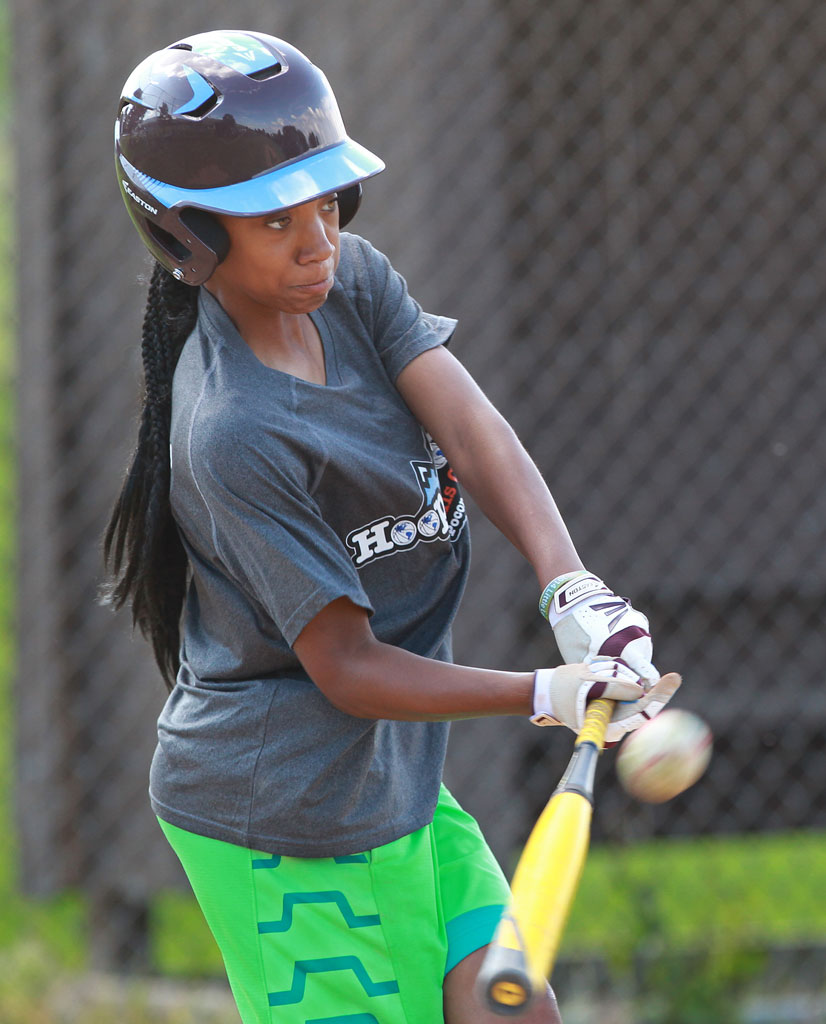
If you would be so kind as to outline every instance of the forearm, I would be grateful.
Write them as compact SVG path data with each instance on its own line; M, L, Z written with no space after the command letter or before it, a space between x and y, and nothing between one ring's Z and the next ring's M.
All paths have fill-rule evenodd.
M541 588L561 573L584 568L560 513L545 481L513 430L492 406L488 406L458 433L445 452L462 486L488 518L532 565Z
M420 721L439 721L502 715L531 715L533 708L533 672L506 672L451 664L420 656L377 640L370 629L365 612L343 598L328 606L308 625L295 642L295 651L313 681L337 708L357 717Z
M314 683L335 707L348 714L359 718L430 722L502 715L530 716L537 713L550 720L543 724L563 723L577 730L581 725L581 713L590 694L626 702L644 698L634 672L613 662L602 676L585 664L570 664L546 673L496 671L440 662L379 641L372 632L366 610L341 597L323 608L304 628L294 642L294 650ZM652 688L650 698L664 704L679 682L678 676L669 682L668 694ZM592 684L599 684L599 693L592 694Z
M439 444L447 457L462 487L475 501L482 511L526 558L534 568L540 587L562 573L583 568L568 531L544 480L512 429L489 401L470 375L445 349L437 348L424 353L408 365L399 376L397 385L410 408Z

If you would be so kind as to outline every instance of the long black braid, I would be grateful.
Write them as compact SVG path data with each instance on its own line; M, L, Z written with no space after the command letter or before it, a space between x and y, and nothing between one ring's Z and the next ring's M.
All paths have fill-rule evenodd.
M187 556L172 515L170 503L170 437L172 377L183 346L196 321L198 289L178 282L157 263L150 280L142 331L142 356L144 372L144 394L137 446L104 537L104 558L114 577L106 598L117 609L131 599L132 619L150 643L167 688L171 689L179 667L180 622L187 583Z

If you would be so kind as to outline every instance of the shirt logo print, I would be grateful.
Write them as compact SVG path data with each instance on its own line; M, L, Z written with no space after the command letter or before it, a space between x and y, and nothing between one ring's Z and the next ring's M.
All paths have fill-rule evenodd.
M382 517L348 534L346 542L351 551L355 566L360 567L381 557L415 547L418 543L450 540L452 533L445 509L438 473L432 462L411 461L410 464L416 476L422 495L422 504L414 515Z

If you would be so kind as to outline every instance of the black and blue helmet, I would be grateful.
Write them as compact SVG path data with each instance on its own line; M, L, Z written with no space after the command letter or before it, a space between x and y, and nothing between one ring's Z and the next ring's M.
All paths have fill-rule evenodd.
M248 216L269 214L338 191L340 227L354 216L361 198L361 182L384 169L383 161L348 137L333 93L323 73L296 48L275 37L255 32L224 30L193 35L149 56L136 67L123 86L115 129L115 150L118 181L126 207L141 237L153 256L178 279L195 286L207 280L228 250L227 235L212 213Z

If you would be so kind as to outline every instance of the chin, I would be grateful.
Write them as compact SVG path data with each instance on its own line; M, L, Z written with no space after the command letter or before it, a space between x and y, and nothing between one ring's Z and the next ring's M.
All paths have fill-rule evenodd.
M300 309L296 309L296 312L307 313L315 311L325 304L329 295L329 292L316 296L308 296L304 301L300 303Z

